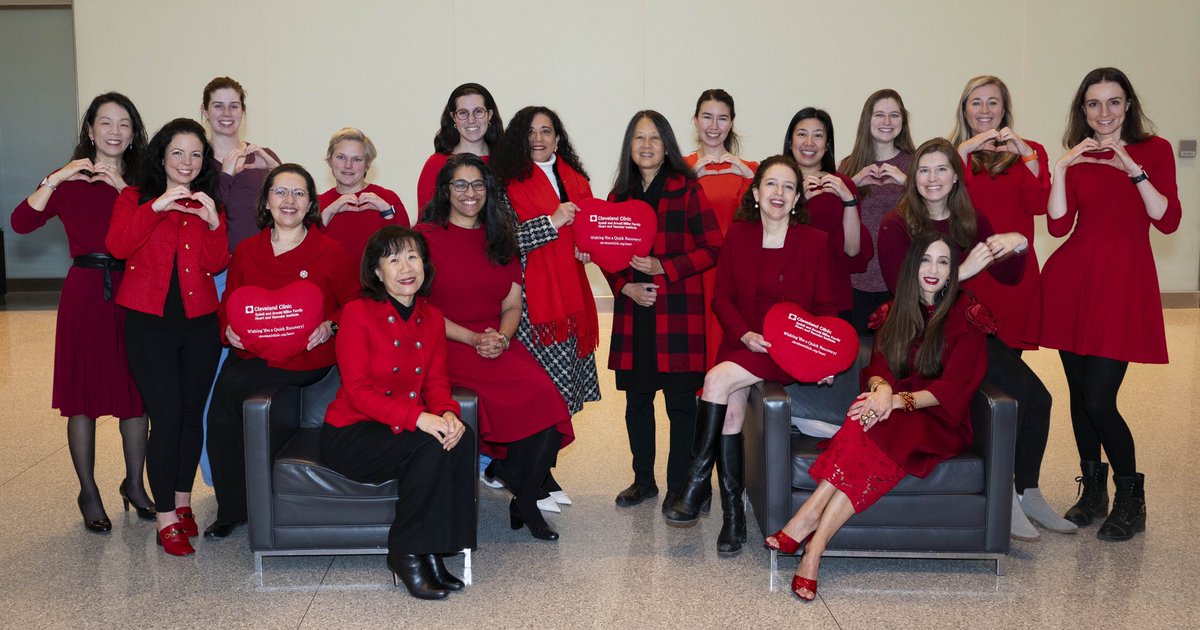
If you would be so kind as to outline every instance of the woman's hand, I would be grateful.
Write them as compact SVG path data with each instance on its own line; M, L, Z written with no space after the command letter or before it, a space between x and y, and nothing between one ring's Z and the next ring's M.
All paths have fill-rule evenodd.
M906 173L894 165L889 163L879 164L879 172L878 179L882 180L886 178L890 178L897 184L902 186L906 184L907 178Z
M885 382L876 387L874 392L864 392L858 395L848 411L850 418L862 424L865 432L877 423L888 418L893 410L897 408L891 387Z
M622 287L621 293L627 296L640 306L647 307L653 306L657 297L657 285L652 283L641 283L629 282Z
M998 130L996 136L993 141L993 151L1005 151L1013 153L1022 158L1035 154L1034 149L1027 144L1023 139L1018 136L1008 126ZM996 145L995 142L1001 142L1003 145Z
M972 249L966 258L959 265L959 281L965 281L977 275L987 268L994 260L989 246L985 243L977 243Z
M234 332L231 326L227 325L225 332L225 337L231 347L241 350L246 350L239 335Z
M772 344L764 339L760 333L752 332L746 332L741 338L742 343L752 352L763 353L767 353Z
M152 209L156 212L160 212L171 210L185 212L194 214L191 210L178 202L184 199L192 199L192 193L186 186L174 186L164 191L151 205Z
M586 265L591 262L590 254L580 251L577 246L574 249L575 257L578 261Z
M94 175L89 175L83 171L88 171L94 173L96 172L96 167L91 160L84 158L71 161L47 177L48 183L51 187L56 187L67 181L82 181L89 182L94 181Z
M362 192L357 198L357 206L355 210L360 210L372 209L379 212L384 211L393 206L373 192Z
M657 257L650 256L644 257L636 256L632 256L630 264L631 267L648 275L660 275L666 273L660 261Z
M995 142L1000 134L999 130L995 129L991 129L975 135L962 142L958 147L958 152L964 163L967 159L967 156L971 153L983 150L992 151L996 150Z
M1085 156L1084 153L1092 153L1101 151L1100 143L1093 138L1084 138L1084 139L1061 156L1055 166L1055 170L1060 173L1065 172L1066 168L1077 163L1091 163L1110 164L1110 160L1103 160L1093 157Z
M227 152L222 162L222 172L231 175L236 175L246 168L246 155L250 146L248 144L246 148L235 148Z
M575 216L579 209L577 205L569 201L560 204L550 216L552 223L556 229L560 229L564 226L572 224Z
M450 450L458 443L464 432L464 424L451 412L447 412L441 416L422 411L417 420L417 428L435 438L445 450Z
M720 159L720 163L726 163L731 165L730 172L734 173L746 179L753 179L754 173L742 159L731 153L725 153Z
M332 321L326 320L317 326L310 335L306 349L310 351L317 346L330 340L333 336Z
M881 171L881 165L873 164L868 164L851 176L851 180L859 187L870 185L878 184L882 178Z
M1111 138L1107 138L1099 143L1100 151L1113 150L1113 157L1106 159L1100 159L1090 158L1086 161L1108 165L1125 171L1128 176L1133 177L1139 175L1143 172L1141 167L1127 152L1124 145L1119 141Z
M184 211L194 214L206 222L211 230L217 230L220 226L220 218L216 206L216 202L204 192L193 192L190 197L201 204L201 208L185 208Z
M120 193L127 185L121 174L115 166L106 162L98 162L93 165L92 171L97 174L88 180L91 181L101 181L111 186Z
M1028 247L1028 241L1024 236L1017 232L1010 232L1001 234L995 234L989 237L985 242L994 260L998 260L1011 253L1024 253Z
M717 171L711 171L707 169L707 165L718 163L722 160L708 155L704 155L699 157L696 163L692 168L693 172L697 178L700 178L709 175L717 174Z
M280 162L273 157L263 148L257 145L252 144L248 144L244 150L244 155L248 156L253 155L257 157L245 164L245 168L256 169L271 169L280 166Z
M497 359L508 348L509 344L508 339L495 329L488 327L484 332L477 335L475 347L479 355L488 359Z

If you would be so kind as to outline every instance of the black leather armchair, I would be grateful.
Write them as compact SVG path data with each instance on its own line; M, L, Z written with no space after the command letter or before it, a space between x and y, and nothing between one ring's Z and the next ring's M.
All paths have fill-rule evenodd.
M324 466L320 460L319 438L326 408L332 401L341 382L336 366L320 381L305 388L287 387L266 390L246 400L244 408L249 541L254 554L256 578L261 582L263 557L290 555L358 555L387 553L387 535L395 512L396 482L369 484L352 481ZM461 420L477 432L477 397L472 390L456 387L452 393L462 408ZM464 581L471 582L471 554L465 549ZM467 445L478 458L478 442Z
M830 541L825 556L979 559L994 560L996 575L1004 575L1003 562L1009 549L1013 464L1016 423L1016 402L985 382L971 404L975 440L967 452L941 464L924 480L907 475L896 488L863 513L854 515ZM857 391L858 372L866 362L861 360L837 379L852 379L852 386L841 392L795 385L785 388L775 382L762 382L751 390L744 429L746 489L761 531L766 535L780 530L817 487L808 473L818 454L817 439L792 429L793 397L820 397L823 403L808 408L839 409L838 416L815 418L839 425ZM771 552L772 585L779 554ZM830 402L830 396L848 398Z

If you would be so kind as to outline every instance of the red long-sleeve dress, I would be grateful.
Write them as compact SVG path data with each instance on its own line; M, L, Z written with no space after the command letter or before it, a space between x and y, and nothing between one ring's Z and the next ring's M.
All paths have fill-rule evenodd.
M827 192L815 196L805 202L805 206L809 213L812 227L819 229L828 235L830 251L832 258L832 281L839 311L851 311L853 307L853 295L851 283L851 273L865 271L868 263L874 255L874 247L871 236L866 226L860 221L860 252L854 256L848 256L845 252L845 231L843 225L844 213L846 209L841 198L835 193ZM841 173L833 173L840 179L855 198L859 197L857 187L850 178ZM859 212L857 205L854 212Z

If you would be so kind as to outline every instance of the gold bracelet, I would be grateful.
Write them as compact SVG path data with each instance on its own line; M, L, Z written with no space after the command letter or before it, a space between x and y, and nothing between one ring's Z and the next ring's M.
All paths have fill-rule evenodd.
M880 386L887 383L886 379L880 378L876 381L869 387L870 393L874 393Z
M909 392L900 392L898 395L902 400L904 404L904 410L908 412L914 411L916 408L916 403L913 394Z

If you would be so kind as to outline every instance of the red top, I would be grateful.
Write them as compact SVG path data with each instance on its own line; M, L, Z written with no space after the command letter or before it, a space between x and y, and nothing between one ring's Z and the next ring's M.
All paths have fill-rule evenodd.
M218 297L212 276L224 269L229 259L225 217L221 214L218 229L210 229L207 223L195 215L173 210L155 212L152 207L153 199L139 205L140 189L130 185L117 197L106 241L107 250L116 258L127 260L126 270L116 297L117 304L141 312L162 317L173 268L177 266L184 311L189 319L212 313L218 309Z
M328 225L320 228L326 235L341 243L351 260L357 267L368 240L378 229L390 225L398 225L407 227L411 225L407 211L395 192L374 184L369 184L361 191L355 194L356 198L365 192L375 193L394 208L395 214L391 219L385 219L380 212L370 208L359 211L342 211L335 214ZM322 211L342 195L334 187L320 194L318 198L319 206Z
M1036 340L1040 315L1040 279L1038 259L1034 250L1034 216L1046 215L1050 186L1050 169L1045 148L1037 142L1025 140L1037 155L1040 175L1034 176L1024 161L1017 160L995 177L985 171L975 172L965 179L966 189L977 212L987 218L997 233L1017 232L1028 238L1029 248L1024 257L1025 272L1020 282L1015 285L1002 284L989 274L981 274L972 280L971 289L998 319L998 335L1009 347L1030 350L1037 348Z
M894 209L886 215L881 223L879 234L879 258L882 275L889 291L894 295L899 271L912 239L905 221ZM1020 281L1026 265L1021 259L1023 255L1010 255L1006 259L988 266L986 270L994 279L1004 284L1013 285ZM975 240L970 247L983 242L995 232L987 218L977 214L977 227ZM930 222L932 229L943 234L949 234L949 219ZM963 286L972 290L976 280L985 274L981 273L967 281ZM966 257L969 252L969 248L960 251L960 261Z
M43 211L34 210L25 199L14 209L10 219L14 231L18 234L28 234L43 226L56 216L62 221L68 240L69 254L73 257L91 253L106 253L105 237L108 231L114 203L118 196L116 189L102 182L67 181L58 185Z
M1125 147L1131 158L1143 167L1155 189L1169 201L1162 219L1151 221L1137 188L1123 170L1099 164L1077 164L1068 168L1065 177L1067 212L1062 218L1048 221L1050 235L1061 237L1075 227L1069 238L1047 259L1042 275L1041 345L1081 354L1142 363L1167 363L1168 357L1157 273L1149 237L1151 225L1166 235L1177 230L1181 219L1181 206L1177 190L1174 157L1170 143L1156 136Z
M309 230L303 241L291 250L276 257L271 244L271 228L265 228L257 235L243 241L234 252L228 268L225 291L218 311L222 342L228 344L225 333L228 322L226 314L227 298L240 286L252 286L270 290L276 290L301 279L306 279L316 284L322 291L324 299L322 320L339 321L342 307L358 296L360 289L356 268L337 243L316 230ZM267 362L272 367L296 371L312 370L329 366L336 362L334 338L281 363ZM234 348L234 352L243 358L254 358L254 353Z
M423 209L434 197L438 174L449 158L451 154L434 153L427 160L422 169L417 182L417 221L421 221ZM489 162L489 156L480 156L485 164Z
M733 168L731 164L708 164L705 169L719 172L696 178L716 213L722 234L726 233L733 222L733 217L740 205L744 194L749 190L752 180L731 172L723 172ZM694 168L699 159L699 152L684 157L685 162L689 168ZM753 173L757 171L759 163L747 160L743 160Z
M853 297L850 274L863 272L875 253L868 228L860 221L860 252L852 257L845 254L845 233L843 225L843 216L846 209L841 198L833 192L826 192L806 200L805 205L811 218L811 226L828 234L830 251L833 258L831 268L833 288L836 296L839 311L848 311L853 309ZM857 187L850 178L839 172L834 172L855 198L859 197ZM859 213L859 208L855 205L854 211Z
M336 349L341 382L335 398L326 411L325 422L336 427L345 427L358 422L374 421L388 425L394 433L415 430L420 412L441 415L447 411L462 414L459 405L452 397L447 368L445 322L442 313L418 296L414 310L407 321L400 317L390 301L378 302L368 298L361 298L344 305Z

